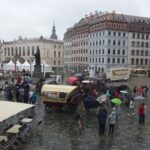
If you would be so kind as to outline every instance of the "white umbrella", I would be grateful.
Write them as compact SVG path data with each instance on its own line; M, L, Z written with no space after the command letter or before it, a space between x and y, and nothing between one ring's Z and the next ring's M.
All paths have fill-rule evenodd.
M142 96L138 96L134 97L134 100L144 100L146 99Z
M98 102L102 103L106 101L107 99L105 94L102 95L96 99Z
M125 91L119 91L122 93L127 94L129 92Z

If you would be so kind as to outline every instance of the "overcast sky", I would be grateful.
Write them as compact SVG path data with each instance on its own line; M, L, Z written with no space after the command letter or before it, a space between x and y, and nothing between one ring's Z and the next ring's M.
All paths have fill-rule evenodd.
M59 39L63 39L63 35L67 28L73 26L77 22L83 17L91 12L94 13L96 10L104 12L106 11L111 12L114 10L118 13L125 14L141 16L150 17L150 0L0 0L0 40L10 41L14 39L18 39L19 34L22 38L29 37L27 38L35 37L39 37L41 34L45 37L50 37L53 23L53 20L55 20L56 29L57 33Z

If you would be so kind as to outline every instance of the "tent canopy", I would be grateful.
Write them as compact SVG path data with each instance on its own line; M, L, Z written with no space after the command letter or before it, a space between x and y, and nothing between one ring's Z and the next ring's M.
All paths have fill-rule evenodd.
M15 102L1 101L0 102L0 115L1 113L0 118L0 122L1 122L17 114L18 113L19 113L34 106L35 105L21 103Z
M18 59L16 62L16 64L19 68L20 65L22 65L19 61Z
M11 65L9 66L14 65L13 61L11 60L5 65Z

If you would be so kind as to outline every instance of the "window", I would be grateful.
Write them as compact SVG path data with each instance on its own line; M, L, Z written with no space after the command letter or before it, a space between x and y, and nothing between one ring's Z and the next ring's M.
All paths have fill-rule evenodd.
M133 33L132 36L132 38L135 38L135 33Z
M131 59L131 64L134 64L134 58Z
M27 55L30 56L30 47L28 45L27 50Z
M56 45L54 45L54 48L56 48Z
M135 53L134 49L133 51L132 49L131 54L134 55Z
M17 48L16 46L15 49L15 55L18 55Z
M56 65L56 60L54 60L54 65Z
M140 63L143 64L143 60L142 58Z
M139 63L139 59L137 57L136 62L137 66Z
M147 41L146 43L146 48L150 47L149 46L149 43Z
M58 53L58 57L60 58L60 50Z
M3 49L5 50L5 55L6 57L7 49L7 48Z
M120 41L118 41L118 46L120 46Z
M110 54L110 49L108 49L108 54Z
M111 31L108 31L108 35L111 36Z
M125 55L125 50L123 50L122 53L122 55Z
M111 40L108 40L108 45L111 45Z
M104 48L103 50L103 55L104 53Z
M60 65L60 60L58 60L58 65Z
M120 55L120 50L118 50L118 55Z
M138 40L137 45L138 48L140 46L140 42Z
M136 53L138 53L136 55L138 56L139 55L139 51L138 49Z
M101 41L99 41L99 45L101 45Z
M105 44L105 40L103 40L103 46Z
M118 36L121 36L121 34L122 33L118 32Z
M95 46L95 42L93 40L93 46Z
M120 63L120 58L118 58L117 61L117 63Z
M113 55L115 55L116 51L115 53L115 49L113 49Z
M149 64L148 63L148 59L145 59L145 65Z
M138 32L137 37L138 40L140 38L140 34Z
M54 51L54 57L56 57L56 51Z
M146 34L146 39L149 39L149 34Z
M107 61L107 63L110 63L110 58L108 58Z
M96 41L96 47L98 45L98 41Z
M141 47L144 47L144 42L141 42Z
M122 64L126 63L125 62L125 59L123 57L122 59Z
M116 32L113 32L113 35L116 36Z
M126 33L124 31L123 34L124 38L126 35Z
M99 49L99 54L101 54L101 49Z
M104 63L104 58L102 58L102 63Z
M99 64L101 62L101 58L99 58Z
M32 46L32 56L34 56L34 46Z
M115 63L115 58L113 58L112 61L112 63Z
M15 55L14 54L14 50L12 46L11 48L11 56Z
M144 34L142 34L142 39L144 39Z
M8 46L8 56L10 56L10 48Z
M145 54L145 56L148 56L148 51L146 49Z
M25 56L25 47L23 47L23 56Z
M19 47L19 56L21 56L21 47Z
M141 55L143 56L144 55L144 51L142 49L141 51Z
M132 41L132 46L135 47L135 41Z
M123 46L127 45L126 44L124 40L123 42Z
M116 41L114 39L113 41L113 45L116 45Z

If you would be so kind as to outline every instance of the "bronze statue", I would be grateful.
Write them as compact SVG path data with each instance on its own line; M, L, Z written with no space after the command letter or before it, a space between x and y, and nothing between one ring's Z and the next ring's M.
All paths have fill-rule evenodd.
M40 50L38 48L36 54L34 54L35 58L35 64L37 65L41 65Z

